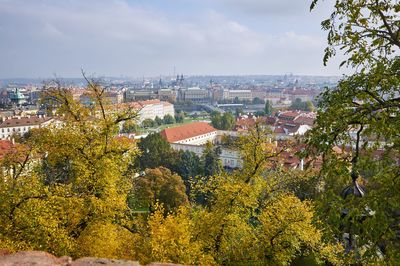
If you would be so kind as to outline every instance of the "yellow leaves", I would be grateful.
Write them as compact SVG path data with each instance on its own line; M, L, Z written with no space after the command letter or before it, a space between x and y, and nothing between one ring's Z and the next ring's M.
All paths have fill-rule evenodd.
M311 251L315 257L332 263L338 266L341 262L339 256L343 248L338 244L334 245L324 242L322 238L323 234L315 225L314 205L309 201L302 201L293 195L289 194L282 194L270 200L260 214L259 219L261 226L260 231L262 244L265 248L264 252L267 257L271 258L274 263L278 265L287 265L297 256Z
M134 237L130 232L109 222L95 221L88 225L77 240L78 249L76 250L75 257L87 256L107 258L124 259L132 258L132 250L131 245L134 244ZM126 248L128 245L129 249Z
M263 241L265 248L266 255L272 257L274 261L278 262L284 265L288 263L305 248L315 250L320 242L322 235L320 231L313 225L313 209L310 202L306 201L301 201L295 196L288 194L284 194L277 197L268 202L259 217L262 226L261 231Z
M202 243L195 235L194 225L190 216L189 209L185 207L180 207L176 214L170 214L165 217L163 208L158 207L154 214L150 216L148 223L149 228L148 245L149 250L147 254L148 261L173 262L188 265L210 265L214 264L213 258L202 251L203 246Z

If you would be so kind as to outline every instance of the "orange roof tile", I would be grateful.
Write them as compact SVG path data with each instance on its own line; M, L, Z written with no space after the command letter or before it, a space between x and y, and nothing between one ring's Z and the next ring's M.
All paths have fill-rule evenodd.
M198 136L209 133L218 131L209 124L205 122L195 122L193 123L192 123L181 126L170 128L164 129L164 130L160 132L160 135L166 139L167 141L171 143Z
M3 158L5 154L9 152L12 149L13 145L11 141L7 140L0 140L0 158Z
M39 125L52 119L53 118L47 117L43 117L33 116L31 117L21 117L19 118L15 117L8 119L7 119L0 124L0 128L15 127L22 126Z

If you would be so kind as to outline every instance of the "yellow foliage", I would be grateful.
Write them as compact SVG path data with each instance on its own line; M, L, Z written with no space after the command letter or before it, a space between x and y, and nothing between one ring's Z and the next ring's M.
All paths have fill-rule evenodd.
M133 235L125 229L108 222L94 222L85 229L77 240L78 249L76 251L76 257L88 256L105 258L124 259L132 258L132 254L131 252L134 239Z
M213 265L214 263L212 256L206 254L203 250L203 246L201 240L196 238L194 234L195 228L190 216L189 209L185 207L180 207L176 214L170 214L165 217L163 208L159 207L150 217L148 223L149 231L145 241L146 245L144 246L142 251L146 256L146 263L153 261L179 263L187 265Z

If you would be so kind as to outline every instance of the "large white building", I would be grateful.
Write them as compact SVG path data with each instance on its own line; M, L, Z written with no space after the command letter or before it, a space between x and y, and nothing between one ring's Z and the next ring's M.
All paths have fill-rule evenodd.
M141 122L146 119L150 119L154 120L156 117L163 118L165 117L163 116L169 115L174 116L175 114L174 105L168 102L157 100L148 100L146 101L141 101L128 103L130 108L132 108L138 110L138 121Z
M10 139L13 134L23 135L33 128L39 128L44 127L53 122L53 118L41 116L35 116L21 117L17 116L19 117L14 117L5 119L0 125L0 139Z
M205 144L208 142L216 143L220 136L227 133L224 131L219 131L206 122L194 122L196 123L187 124L182 126L171 128L167 128L160 132L161 136L165 138L171 145L172 148L176 150L190 151L195 153L196 155L201 156L205 148ZM221 150L220 159L224 167L237 168L242 166L242 160L239 153L233 150L222 148Z

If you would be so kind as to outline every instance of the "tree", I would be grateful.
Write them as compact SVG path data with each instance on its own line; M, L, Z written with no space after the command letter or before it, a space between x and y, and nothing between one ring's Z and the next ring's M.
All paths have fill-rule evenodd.
M253 114L257 117L261 117L266 115L264 111L257 111Z
M235 119L233 115L231 113L227 112L221 115L221 113L217 112L212 112L211 115L211 125L217 129L224 130L232 130L235 125Z
M211 123L213 127L217 129L221 129L222 127L222 118L221 113L214 111L211 114Z
M122 252L123 246L123 239L127 240L126 235L133 235L124 228L129 222L125 214L129 210L126 201L131 185L129 166L137 153L136 145L128 139L117 137L122 122L136 119L136 112L129 110L109 113L104 98L105 88L95 81L87 79L87 91L94 104L89 108L74 100L70 91L58 82L48 85L43 94L55 104L54 108L62 118L62 126L56 125L31 131L24 146L16 145L2 158L1 163L4 175L0 180L0 246L11 250L30 249L44 250L58 255L123 257L128 255ZM93 239L99 242L109 242L109 250L94 244Z
M399 20L399 1L382 1L370 0L344 1L340 0L335 3L335 8L330 18L322 22L322 28L328 31L328 46L325 51L324 64L336 54L336 50L341 49L347 57L342 63L355 69L354 74L344 77L334 90L326 89L320 98L316 124L309 137L310 153L323 156L324 162L322 175L325 192L319 200L320 216L335 238L339 237L344 233L348 233L352 239L356 239L357 249L348 248L349 263L365 263L396 264L400 259L399 238L395 236L394 232L398 233L399 218L396 214L400 209L398 165L392 160L399 151L400 99L398 95L400 66L400 59L398 55L400 49ZM366 179L367 193L364 197L344 200L337 197L346 184L359 185L362 174ZM332 151L332 146L348 146L347 157ZM332 208L349 211L344 219L338 220L340 214L332 213ZM373 214L367 211L365 206L373 210ZM318 1L314 0L312 5L313 9ZM377 161L376 154L382 154ZM381 258L376 254L382 254Z
M265 106L264 111L267 116L271 115L273 110L271 102L268 100L267 100L265 104Z
M173 116L168 114L164 116L164 123L167 124L174 124L175 122L175 120Z
M180 175L184 181L188 188L189 186L189 180L191 177L195 177L199 175L202 175L203 171L202 167L201 166L200 159L195 153L188 151L181 151L179 154L179 160L177 166L177 171Z
M252 104L265 104L265 101L259 98L260 97L255 97L254 99L253 97Z
M150 119L144 119L141 124L143 128L144 127L145 128L149 128L157 126L157 124L154 120Z
M240 116L240 115L244 113L243 108L236 108L235 111L235 116L236 118Z
M185 114L181 111L177 111L177 113L175 115L175 119L176 123L183 123L185 116Z
M164 167L159 167L154 169L146 169L144 174L140 176L134 181L133 194L138 203L137 206L131 206L141 208L146 207L151 211L155 211L157 202L158 203L162 204L163 208L168 212L173 210L188 203L188 199L186 195L186 189L182 179L179 175L173 173L168 169Z
M223 130L232 130L235 125L235 119L231 112L225 112L222 116L221 126Z
M314 107L313 103L310 101L303 102L300 98L296 98L294 102L293 101L290 107L291 110L295 110L310 111L314 111L315 108Z
M134 121L125 121L122 125L122 127L121 132L124 133L136 133L139 129L139 128L136 122Z
M160 166L170 167L174 156L171 156L173 152L170 145L160 134L156 133L152 133L139 141L138 146L141 153L137 161L137 163L140 169L144 170L147 168L156 168Z
M154 120L155 124L159 126L163 124L164 124L164 120L157 116L156 116Z
M176 214L170 213L165 217L165 211L162 207L158 206L156 210L150 217L148 221L149 231L143 234L139 242L143 243L139 248L138 252L143 259L141 262L145 264L156 261L160 261L168 263L174 263L178 262L187 265L215 265L215 262L211 254L207 254L205 250L206 244L201 241L194 233L196 230L196 225L191 218L189 209L184 207L179 208Z
M223 173L198 180L195 187L200 194L207 195L207 205L195 205L190 212L186 209L182 211L164 218L159 213L158 222L159 226L153 227L158 232L153 236L158 241L154 244L160 252L155 253L166 256L158 260L179 263L187 263L191 251L188 251L187 257L173 257L190 244L192 248L200 247L203 258L210 258L218 265L240 265L245 264L286 265L291 263L296 257L310 253L320 262L325 260L337 265L341 262L337 257L335 252L340 252L340 247L324 242L322 238L322 232L314 224L315 213L313 204L309 201L301 201L286 190L280 188L280 184L267 182L265 174L269 176L273 174L268 170L271 165L270 159L274 158L278 152L273 145L269 143L267 132L258 126L249 135L241 137L239 150L243 152L243 169L229 173ZM179 233L173 234L167 232L176 232L176 227L179 221L192 225ZM162 225L168 221L169 230L165 229Z
M219 147L213 147L213 146L209 141L206 145L205 149L203 152L202 159L204 162L204 171L203 171L205 176L211 176L216 175L220 173L222 169L222 165L219 157L221 153L221 151Z

